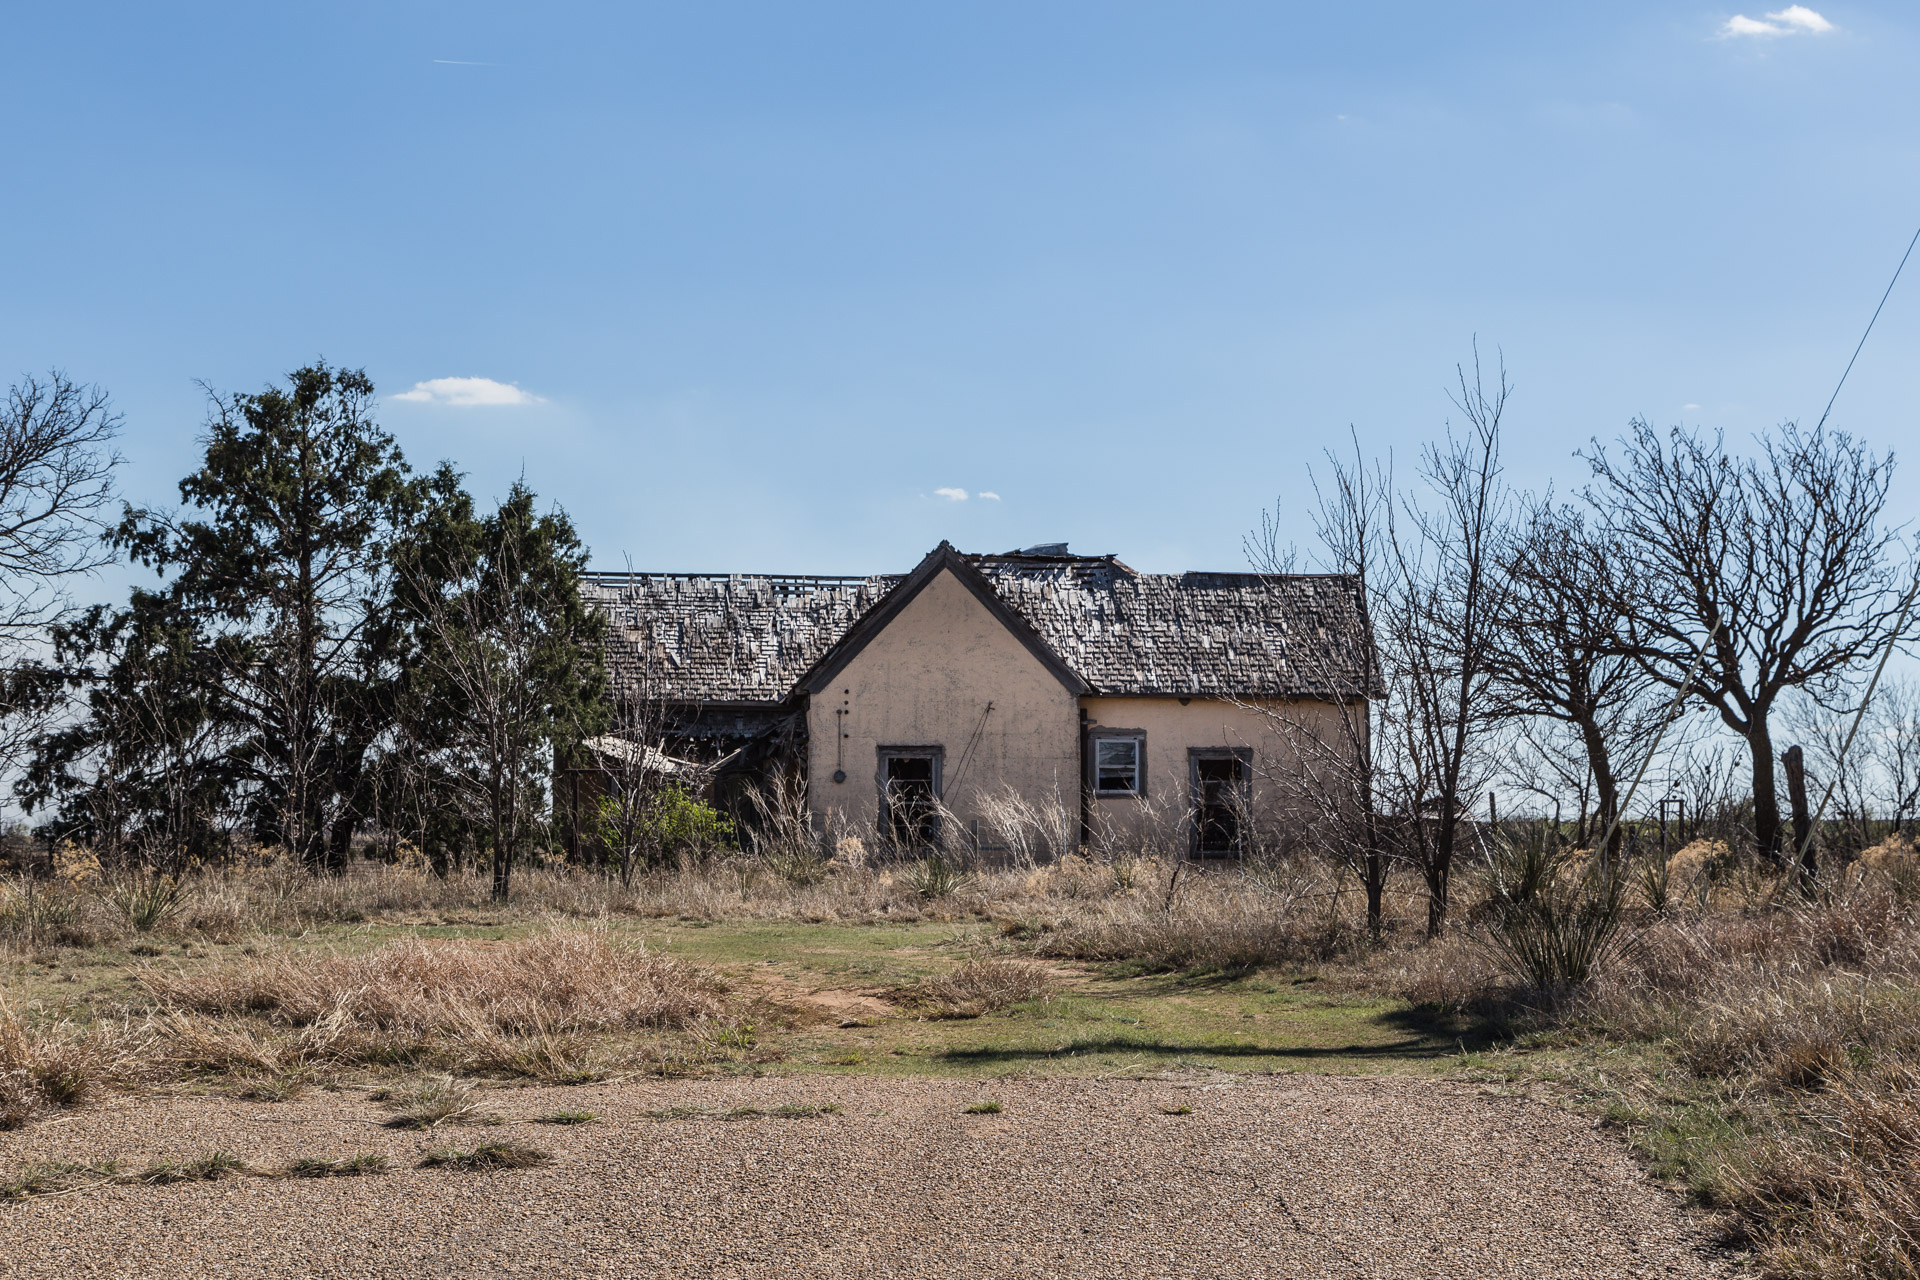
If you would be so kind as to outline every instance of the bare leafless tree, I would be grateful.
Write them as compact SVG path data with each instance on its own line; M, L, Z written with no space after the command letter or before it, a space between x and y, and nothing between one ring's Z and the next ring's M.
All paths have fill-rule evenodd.
M1281 768L1266 780L1308 839L1334 856L1360 880L1366 899L1369 936L1378 941L1383 927L1385 891L1392 863L1384 829L1378 760L1382 733L1398 709L1381 686L1369 615L1391 608L1375 591L1393 577L1385 560L1388 541L1382 529L1393 519L1393 479L1387 465L1366 462L1355 436L1351 462L1327 452L1327 477L1313 476L1316 501L1311 514L1318 544L1316 565L1352 580L1366 632L1363 679L1334 669L1334 658L1325 645L1304 645L1290 656L1305 665L1304 681L1330 693L1331 716L1309 715L1288 704L1249 700L1242 705L1263 715L1284 747ZM1277 575L1294 573L1300 564L1296 549L1281 542L1278 504L1243 545L1256 571Z
M1323 833L1359 871L1368 892L1370 925L1377 934L1389 852L1419 867L1429 894L1428 933L1437 936L1446 926L1454 861L1469 830L1469 809L1490 775L1491 744L1500 722L1495 710L1492 650L1507 587L1498 565L1512 502L1502 476L1499 435L1510 388L1502 368L1490 386L1475 355L1473 378L1459 367L1453 401L1464 421L1422 454L1417 487L1399 490L1385 464L1332 459L1330 482L1319 486L1315 524L1326 567L1353 577L1361 593L1382 684L1377 697L1334 697L1335 729L1282 708L1266 708L1270 720L1292 745L1299 767L1288 784L1297 803L1317 801ZM1286 571L1295 557L1279 545L1275 515L1248 542L1249 557L1264 571Z
M1551 496L1529 500L1498 550L1498 569L1506 584L1500 596L1505 605L1486 645L1497 711L1514 719L1520 737L1536 757L1582 796L1580 819L1584 839L1587 813L1584 794L1590 781L1596 804L1595 820L1602 831L1615 831L1608 857L1617 856L1623 833L1613 822L1619 811L1623 755L1635 757L1647 746L1661 709L1648 704L1651 677L1630 655L1625 625L1613 602L1626 593L1624 576L1631 565L1590 533L1583 512L1553 502ZM1577 738L1580 767L1576 775L1552 728L1528 723L1542 719L1564 726Z
M1489 387L1476 357L1472 382L1461 368L1454 402L1465 421L1422 455L1420 490L1399 495L1399 518L1388 526L1392 579L1374 619L1398 712L1389 723L1401 791L1413 801L1400 824L1405 850L1419 866L1428 886L1428 936L1444 931L1449 908L1452 868L1469 829L1470 809L1488 779L1491 741L1496 724L1492 650L1508 587L1499 571L1498 557L1512 503L1501 473L1501 427L1510 389L1503 367Z
M1708 705L1746 744L1752 771L1753 839L1766 857L1782 857L1782 833L1771 717L1783 694L1796 689L1823 705L1838 705L1865 664L1901 638L1915 566L1897 531L1882 523L1893 466L1844 433L1786 425L1762 437L1757 455L1741 459L1726 451L1722 437L1675 428L1664 435L1637 419L1613 452L1596 443L1587 457L1594 480L1587 493L1612 553L1630 560L1629 587L1614 602L1625 619L1632 653L1652 679ZM1697 655L1699 676L1688 681Z
M23 748L60 713L63 702L48 696L55 686L44 679L23 678L22 669L42 641L48 626L71 614L70 582L110 562L114 556L104 537L111 524L104 516L114 497L114 473L122 458L114 446L122 421L104 390L76 382L56 370L43 379L29 374L11 387L0 410L0 771L18 766Z

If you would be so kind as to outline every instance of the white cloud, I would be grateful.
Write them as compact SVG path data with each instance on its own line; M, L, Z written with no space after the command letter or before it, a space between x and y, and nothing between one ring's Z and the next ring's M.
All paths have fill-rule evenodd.
M1766 13L1763 20L1737 14L1727 20L1719 32L1723 38L1748 37L1770 38L1801 33L1822 34L1833 30L1833 24L1819 13L1802 5L1795 4L1779 11Z
M934 490L934 495L953 501L964 501L968 499L968 493L964 488L942 487Z
M977 496L981 499L997 502L1001 500L999 495L995 492L989 491L980 491Z
M1816 33L1823 33L1833 30L1833 24L1817 12L1801 5L1795 4L1781 11L1767 14L1768 19L1792 27Z
M1696 411L1702 408L1701 404L1693 403L1687 403L1682 406L1683 411Z
M417 382L411 390L396 394L393 399L401 401L439 404L456 407L525 405L542 402L540 398L513 385L487 378L465 377L446 377Z

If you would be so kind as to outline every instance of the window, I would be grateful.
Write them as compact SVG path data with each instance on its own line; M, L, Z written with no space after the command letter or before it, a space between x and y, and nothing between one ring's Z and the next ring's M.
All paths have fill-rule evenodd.
M940 834L938 804L941 794L941 770L944 752L942 747L879 747L879 781L881 789L879 823L881 833L895 844L908 847L929 845L937 842Z
M1144 736L1134 733L1124 735L1112 734L1096 734L1092 740L1093 785L1096 794L1106 796L1143 794L1144 790Z
M1242 852L1242 826L1251 797L1251 750L1222 748L1194 748L1189 751L1192 812L1192 851L1196 857L1235 856Z

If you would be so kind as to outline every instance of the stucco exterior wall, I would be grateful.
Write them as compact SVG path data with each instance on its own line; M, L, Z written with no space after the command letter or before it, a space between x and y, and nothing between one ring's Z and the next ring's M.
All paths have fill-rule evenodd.
M1080 782L1078 698L949 571L942 571L809 702L809 799L815 823L823 833L857 835L870 843L878 831L880 792L880 747L937 746L944 748L943 800L965 826L976 817L980 792L1010 785L1031 799L1059 794L1068 805L1077 807ZM837 770L845 773L845 782L833 781Z
M1195 698L1185 704L1173 697L1088 697L1082 700L1088 715L1090 734L1105 730L1136 730L1145 732L1145 775L1142 797L1092 796L1089 801L1089 825L1093 839L1152 829L1165 841L1183 840L1191 800L1189 754L1191 748L1245 749L1252 753L1252 806L1265 822L1286 822L1290 803L1288 779L1298 777L1299 763L1294 745L1302 732L1313 732L1327 743L1343 743L1348 736L1337 706L1306 700L1246 707L1222 700Z

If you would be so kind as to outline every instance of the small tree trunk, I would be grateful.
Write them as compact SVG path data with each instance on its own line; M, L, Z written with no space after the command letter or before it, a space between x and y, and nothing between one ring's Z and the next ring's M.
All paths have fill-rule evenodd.
M1754 834L1757 848L1762 856L1777 864L1782 861L1782 837L1774 756L1772 752L1770 736L1756 714L1749 736L1753 770Z

